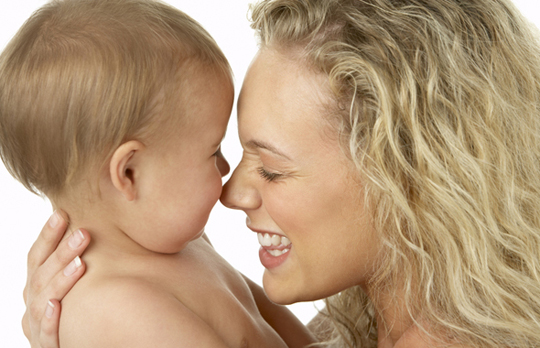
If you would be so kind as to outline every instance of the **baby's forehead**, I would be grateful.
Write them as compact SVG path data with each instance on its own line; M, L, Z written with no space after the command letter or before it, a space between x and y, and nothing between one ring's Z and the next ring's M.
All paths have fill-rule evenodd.
M217 71L213 68L192 67L177 72L178 76L163 85L154 98L153 104L153 111L149 117L162 117L166 120L160 128L159 133L169 133L175 137L181 136L189 138L193 136L202 138L219 138L218 143L224 135L234 100L234 88L231 75L223 72ZM198 140L194 138L192 142Z
M197 62L178 70L175 77L169 83L165 84L157 97L157 100L172 106L177 110L181 110L187 113L196 109L203 107L207 107L209 103L216 102L226 96L232 101L234 97L234 87L232 75L229 71L224 71L218 67L209 65L202 62Z

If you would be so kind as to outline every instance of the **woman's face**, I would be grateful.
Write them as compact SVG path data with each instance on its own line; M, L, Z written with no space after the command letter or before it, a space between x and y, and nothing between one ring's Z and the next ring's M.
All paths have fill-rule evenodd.
M256 56L246 76L238 103L239 137L244 150L242 160L225 186L221 199L224 205L230 208L243 210L247 215L247 226L259 234L261 263L266 267L263 279L264 288L272 301L283 304L324 298L352 286L365 284L373 271L376 254L379 249L377 239L364 212L362 201L362 188L352 164L340 147L336 130L331 127L325 116L325 106L330 101L325 93L328 87L327 77L309 70L300 62L274 50L264 49Z

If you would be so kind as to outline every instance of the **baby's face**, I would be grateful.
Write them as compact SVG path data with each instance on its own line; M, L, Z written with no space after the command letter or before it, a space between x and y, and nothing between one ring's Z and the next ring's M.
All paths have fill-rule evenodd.
M233 87L229 79L216 77L213 72L202 72L198 71L191 75L177 100L180 105L172 111L182 118L182 126L165 147L160 147L154 156L150 156L153 163L148 167L151 185L144 188L140 197L145 197L146 212L150 216L144 219L149 225L141 229L138 242L146 248L157 252L172 253L180 251L191 241L201 236L211 210L221 195L222 187L222 177L228 173L229 165L221 154L220 144L224 136L230 115L234 97Z

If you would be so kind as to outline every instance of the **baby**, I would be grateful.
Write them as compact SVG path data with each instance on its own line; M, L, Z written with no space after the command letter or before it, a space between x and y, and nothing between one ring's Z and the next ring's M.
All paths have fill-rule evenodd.
M284 308L270 303L259 288L240 274L216 253L204 235L204 225L222 190L221 179L230 169L220 152L220 143L225 133L234 97L231 73L227 60L208 33L189 16L163 3L149 0L56 0L46 5L31 16L8 45L0 57L0 155L11 174L30 190L48 196L54 208L69 212L72 233L83 226L92 234L92 242L85 254L87 272L63 300L60 333L60 347L270 347L303 346L312 341L302 324Z

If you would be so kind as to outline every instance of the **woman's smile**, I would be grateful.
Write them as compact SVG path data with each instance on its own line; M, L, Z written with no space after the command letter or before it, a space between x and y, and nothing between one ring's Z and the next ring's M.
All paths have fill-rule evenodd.
M290 253L292 248L292 244L288 238L277 234L263 233L258 233L258 240L261 246L259 251L259 255L261 262L265 268L269 269L277 267L281 265L288 257Z

